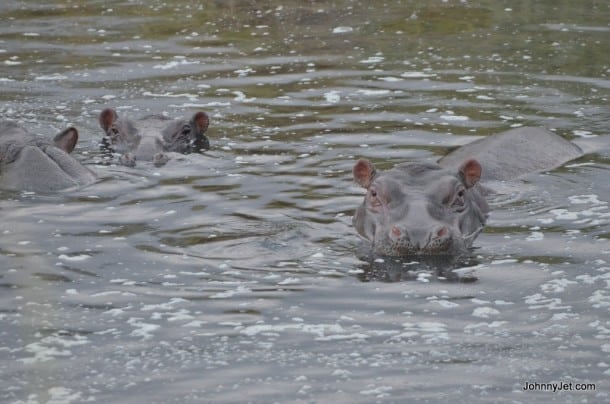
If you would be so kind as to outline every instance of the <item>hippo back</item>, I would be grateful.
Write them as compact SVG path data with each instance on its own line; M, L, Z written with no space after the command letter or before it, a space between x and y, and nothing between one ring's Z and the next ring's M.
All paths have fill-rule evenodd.
M14 190L20 190L40 192L52 192L90 184L95 181L95 174L82 165L65 151L58 147L57 141L65 134L70 135L73 128L59 134L56 138L56 144L48 140L33 135L13 121L0 122L0 188Z
M532 127L522 127L489 136L456 149L438 161L441 166L448 168L458 167L462 162L470 158L476 158L483 166L482 180L508 180L521 177L526 174L554 169L569 161L582 156L583 152L579 147L556 134L545 129Z

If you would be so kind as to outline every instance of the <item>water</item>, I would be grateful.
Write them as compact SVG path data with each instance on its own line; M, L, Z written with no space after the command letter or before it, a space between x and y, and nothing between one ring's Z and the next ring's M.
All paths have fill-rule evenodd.
M99 182L86 188L54 195L2 192L0 198L0 401L9 403L170 402L602 402L610 400L610 214L609 159L609 5L604 3L546 1L480 1L292 2L220 2L58 1L45 6L33 1L4 1L0 7L0 114L47 136L71 124L82 132L76 156L99 174ZM367 247L351 226L351 216L363 194L350 177L354 160L366 156L382 169L406 160L435 161L454 147L517 125L543 126L585 144L591 153L553 172L531 175L515 183L495 184L491 218L470 259L452 263L367 260ZM159 112L178 118L203 109L210 115L212 152L175 159L161 169L143 163L134 169L109 164L98 150L97 114L108 105L133 118ZM525 383L594 383L595 391L526 392L521 389Z

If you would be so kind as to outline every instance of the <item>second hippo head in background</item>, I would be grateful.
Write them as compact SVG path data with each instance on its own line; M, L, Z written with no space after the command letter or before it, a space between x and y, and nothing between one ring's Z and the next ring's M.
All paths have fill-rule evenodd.
M136 160L143 161L152 161L155 166L163 166L169 159L167 152L176 152L184 154L201 152L210 149L209 141L205 134L209 125L209 116L204 112L197 112L189 119L178 119L174 120L160 115L155 115L136 120L120 117L114 109L108 108L102 111L99 116L99 123L105 134L102 143L102 147L114 153L120 154L119 162L124 165L132 167L136 165Z

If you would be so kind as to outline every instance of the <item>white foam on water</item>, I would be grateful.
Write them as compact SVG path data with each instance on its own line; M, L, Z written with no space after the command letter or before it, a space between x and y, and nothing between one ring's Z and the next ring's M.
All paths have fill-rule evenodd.
M334 28L333 27L332 33L337 34L341 34L353 32L354 29L352 27L348 26L338 26Z
M61 357L68 357L72 355L72 352L67 348L83 345L90 343L87 337L79 335L52 335L43 338L39 341L31 343L25 346L25 350L33 355L33 357L17 359L26 364L30 364L38 362L46 362Z
M170 61L169 62L162 64L155 65L154 64L153 69L157 69L166 70L173 69L177 67L187 65L198 64L201 62L197 61L189 61L185 59L180 60Z
M379 63L384 61L386 59L382 56L372 56L368 58L360 61L359 63L366 64L374 64Z
M45 404L69 404L73 402L79 403L89 401L89 400L84 399L81 392L76 392L68 388L60 386L48 388L49 399Z
M500 311L496 309L489 307L478 307L473 310L472 315L472 316L482 318L488 318L491 316L495 316L500 314Z
M340 93L337 91L333 90L324 94L324 99L325 97L326 102L331 103L338 103L341 99Z
M454 115L449 114L447 115L441 115L440 118L447 121L468 121L470 118L466 116Z
M144 323L141 318L132 318L127 319L128 324L135 328L129 335L133 337L138 337L144 340L148 340L154 337L153 332L159 329L160 327L158 324Z
M401 74L400 76L406 78L424 78L435 77L436 75L437 74L433 74L416 71L409 71Z
M91 258L91 256L86 254L70 255L69 255L62 254L58 256L58 259L66 261L76 262L80 262L85 261Z

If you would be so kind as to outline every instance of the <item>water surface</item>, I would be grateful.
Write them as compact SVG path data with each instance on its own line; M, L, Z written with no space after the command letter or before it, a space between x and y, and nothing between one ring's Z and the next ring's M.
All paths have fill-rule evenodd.
M51 196L0 191L0 401L10 403L79 402L420 402L604 402L610 399L610 231L609 188L610 5L595 1L388 1L381 3L346 1L180 2L108 1L71 2L3 1L0 9L0 115L47 136L70 124L81 130L77 157L100 175L97 184ZM354 160L364 156L383 169L404 161L434 161L455 147L487 135L521 125L544 126L587 147L589 153L559 169L495 187L489 226L477 239L472 257L448 263L431 260L368 260L367 245L357 236L350 219L364 192L350 178ZM98 113L108 105L133 118L159 112L177 118L203 110L211 116L211 152L174 159L163 169L144 163L133 169L115 165L99 152ZM596 391L523 392L526 383L593 383Z

